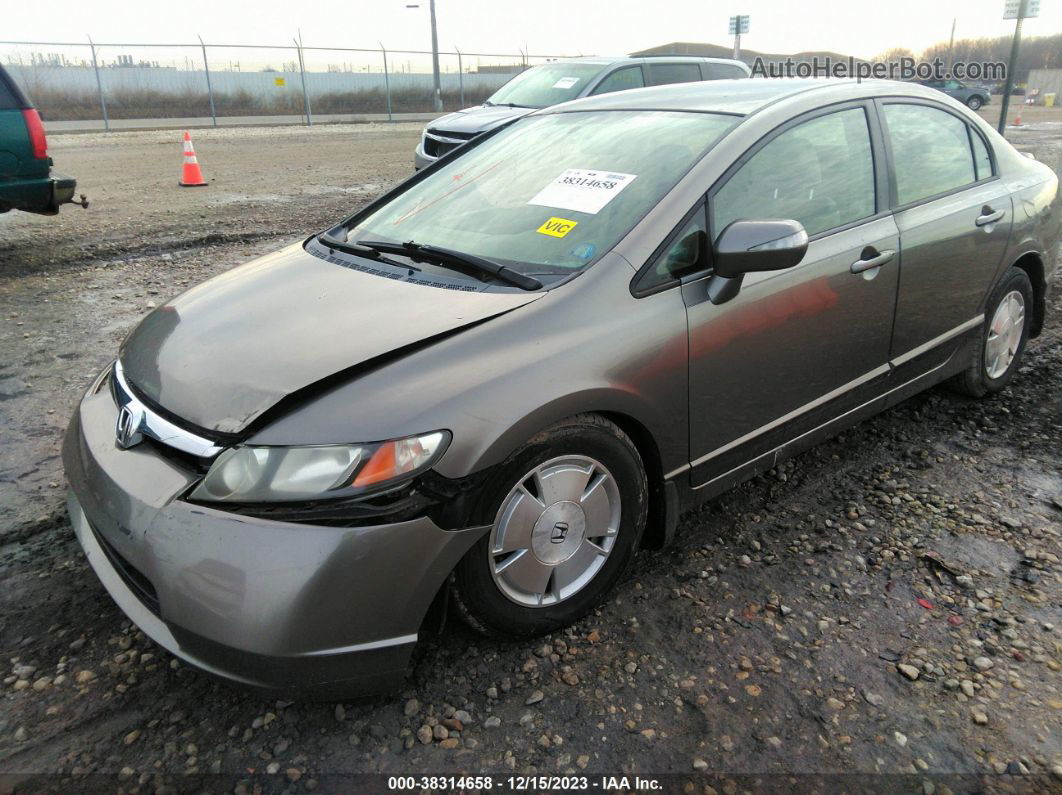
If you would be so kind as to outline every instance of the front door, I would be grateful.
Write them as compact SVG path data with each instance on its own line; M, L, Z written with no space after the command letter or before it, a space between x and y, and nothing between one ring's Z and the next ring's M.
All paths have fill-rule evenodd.
M738 219L783 218L801 221L812 240L801 264L785 271L747 275L737 297L721 306L707 300L704 279L684 286L690 337L690 409L692 485L701 485L779 444L794 420L860 400L886 375L898 277L898 230L878 188L871 136L871 106L859 103L804 118L778 131L709 197L711 238L716 239L728 224Z

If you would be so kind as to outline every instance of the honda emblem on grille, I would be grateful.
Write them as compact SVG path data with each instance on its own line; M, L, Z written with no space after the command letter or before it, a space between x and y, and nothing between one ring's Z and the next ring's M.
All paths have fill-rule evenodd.
M117 447L126 449L140 442L143 438L140 432L143 416L142 411L129 405L120 407L115 426L115 435Z
M557 522L553 527L550 539L551 543L555 544L559 544L565 541L569 528L568 522Z

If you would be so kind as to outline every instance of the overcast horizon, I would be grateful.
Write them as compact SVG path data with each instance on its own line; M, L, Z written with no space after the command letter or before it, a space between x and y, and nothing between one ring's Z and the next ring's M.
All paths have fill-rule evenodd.
M888 4L830 0L822 0L811 5L775 0L739 0L710 6L703 0L668 0L660 5L667 14L645 15L646 5L628 0L614 0L603 14L601 3L543 0L531 3L508 0L436 0L440 50L452 50L455 45L465 52L556 54L621 54L679 41L732 44L727 32L729 15L740 13L751 16L750 33L742 38L742 48L771 52L826 50L868 58L894 47L905 47L918 53L934 43L948 40L954 17L956 39L1012 35L1015 22L1002 20L1004 0L894 0ZM38 8L23 4L8 10L4 35L9 40L84 42L89 34L97 41L164 44L196 42L199 34L210 44L288 44L300 29L306 47L377 47L379 41L392 50L431 50L427 0L420 0L421 8L406 8L419 0L368 0L357 4L320 0L294 8L276 0L263 0L253 6L229 1L186 0L178 4L146 2L133 9L123 0L54 0L43 15ZM1024 22L1024 36L1050 35L1062 31L1062 1L1043 0L1040 17Z

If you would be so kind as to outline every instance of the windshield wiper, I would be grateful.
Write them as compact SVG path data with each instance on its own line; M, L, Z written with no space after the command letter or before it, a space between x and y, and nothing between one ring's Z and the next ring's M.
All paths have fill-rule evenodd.
M381 251L358 243L349 242L333 236L328 231L318 235L317 239L324 245L329 248L372 259L398 267L416 271L421 271L414 266L401 263L384 256Z
M538 280L513 270L489 259L450 249L412 242L394 243L385 241L359 240L356 244L376 251L403 255L416 259L431 261L437 264L453 266L459 269L473 270L479 273L486 274L525 290L540 290L543 284Z

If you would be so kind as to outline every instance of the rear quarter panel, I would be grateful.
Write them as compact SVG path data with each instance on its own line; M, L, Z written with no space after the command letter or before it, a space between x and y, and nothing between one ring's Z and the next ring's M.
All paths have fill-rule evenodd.
M1059 176L1045 164L1022 155L993 130L991 133L1001 176L1012 195L1014 221L1009 246L1001 271L1026 254L1035 253L1040 257L1044 266L1045 286L1049 289L1057 275L1062 243L1062 197L1059 193Z

